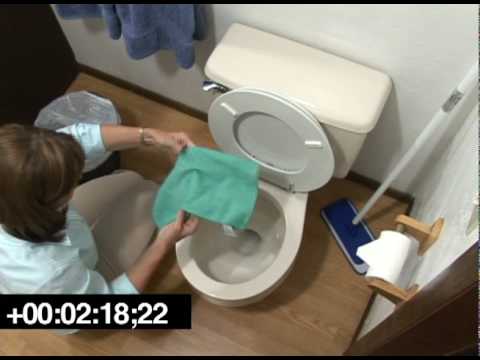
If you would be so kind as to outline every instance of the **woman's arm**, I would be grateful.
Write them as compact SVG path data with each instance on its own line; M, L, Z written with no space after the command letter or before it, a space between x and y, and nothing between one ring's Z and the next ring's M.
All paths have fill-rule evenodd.
M182 209L177 216L176 221L166 226L160 230L156 238L127 273L128 278L138 291L141 292L145 289L153 274L167 254L174 246L177 241L193 233L196 229L199 222L197 218L191 216L188 221L184 221L185 217L185 213Z
M147 128L132 127L117 125L104 125L85 123L77 123L57 130L55 131L69 134L77 140L83 149L87 159L94 159L103 155L107 151L112 151L133 148L142 145L165 147L177 155L182 151L185 146L193 146L194 144L186 134L182 132L165 132L157 129Z
M112 125L102 125L101 128L102 139L107 150L112 151L134 148L143 145L163 146L171 148L177 155L185 146L193 146L194 144L186 134L181 132L166 132L156 129L124 126Z

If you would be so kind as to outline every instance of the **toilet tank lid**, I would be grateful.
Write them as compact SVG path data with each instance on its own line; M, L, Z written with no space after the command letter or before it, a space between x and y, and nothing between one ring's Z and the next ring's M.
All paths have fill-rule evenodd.
M356 133L366 133L372 130L378 120L391 89L391 80L386 74L368 67L279 36L236 23L230 27L210 56L205 67L206 75L212 80L233 89L243 87L256 88L263 90L272 91L291 99L310 110L322 123Z

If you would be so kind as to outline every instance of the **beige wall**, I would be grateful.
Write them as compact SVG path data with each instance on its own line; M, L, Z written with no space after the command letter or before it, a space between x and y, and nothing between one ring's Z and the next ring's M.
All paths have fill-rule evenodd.
M203 66L214 45L223 35L231 23L239 22L284 36L325 50L384 71L393 78L394 90L376 129L370 134L354 167L355 171L381 181L394 164L410 145L451 91L463 77L471 65L477 61L478 26L477 21L478 5L335 5L309 4L305 5L285 4L215 4L208 5L210 38L197 46L198 61L191 70L184 70L177 67L172 53L162 52L140 61L130 59L127 55L122 40L111 40L101 20L59 20L79 62L98 69L200 110L207 111L212 98L200 91L200 84L204 78ZM410 190L410 185L417 180L415 176L436 144L434 138L415 162L405 170L393 186L401 190Z

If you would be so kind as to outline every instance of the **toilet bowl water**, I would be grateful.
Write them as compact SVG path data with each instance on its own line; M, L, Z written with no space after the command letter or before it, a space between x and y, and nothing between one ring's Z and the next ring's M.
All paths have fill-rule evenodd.
M264 193L260 192L252 219L248 230L242 231L237 230L232 233L224 230L223 226L202 220L192 242L191 252L195 254L194 259L201 270L208 276L220 282L230 284L236 284L248 281L256 277L268 268L275 259L283 243L285 231L285 222L279 207L271 197Z

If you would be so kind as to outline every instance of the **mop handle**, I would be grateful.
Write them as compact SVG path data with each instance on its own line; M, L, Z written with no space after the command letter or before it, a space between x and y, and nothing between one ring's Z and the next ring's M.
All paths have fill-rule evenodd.
M357 225L374 204L383 194L393 181L411 160L443 121L448 118L451 112L464 97L465 92L472 89L473 82L478 80L478 65L474 65L462 81L452 93L443 105L441 109L439 109L432 119L415 141L409 149L403 156L399 162L364 206L355 217L352 222L355 225Z

